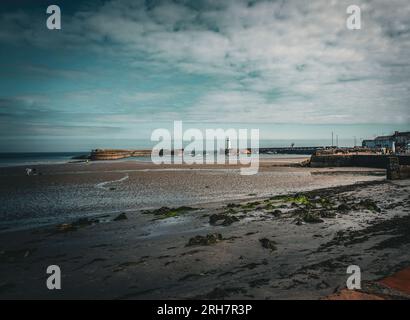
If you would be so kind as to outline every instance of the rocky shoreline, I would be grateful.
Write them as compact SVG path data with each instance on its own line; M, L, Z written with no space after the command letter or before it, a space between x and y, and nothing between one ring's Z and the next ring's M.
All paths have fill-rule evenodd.
M76 220L52 227L0 234L0 275L0 298L103 298L126 299L242 299L321 299L345 287L347 265L354 264L361 266L363 281L373 281L390 275L410 265L409 213L410 201L409 195L410 183L406 180L397 182L377 181L262 198L251 201L239 201L202 207L169 207ZM63 289L57 294L46 289L44 282L46 265L59 264L63 274Z

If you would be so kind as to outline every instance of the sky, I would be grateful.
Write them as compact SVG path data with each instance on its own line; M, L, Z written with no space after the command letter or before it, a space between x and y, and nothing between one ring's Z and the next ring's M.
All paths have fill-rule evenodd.
M353 1L305 0L275 1L210 0L192 1L85 0L81 1L12 1L6 0L0 6L0 152L22 151L82 151L94 148L135 148L147 146L152 132L155 128L172 128L173 120L182 120L185 128L259 128L261 139L270 140L297 141L296 145L318 140L331 143L331 132L338 134L341 144L352 145L354 135L358 140L410 129L410 4L408 0L376 1L354 1L361 9L361 30L350 30L346 28L347 8ZM46 29L46 9L52 3L61 7L62 30Z

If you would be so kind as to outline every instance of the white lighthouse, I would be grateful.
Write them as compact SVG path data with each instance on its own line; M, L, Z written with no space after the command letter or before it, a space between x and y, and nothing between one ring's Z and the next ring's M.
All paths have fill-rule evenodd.
M225 154L229 155L228 154L230 153L231 147L231 142L229 138L230 137L226 137L225 142Z

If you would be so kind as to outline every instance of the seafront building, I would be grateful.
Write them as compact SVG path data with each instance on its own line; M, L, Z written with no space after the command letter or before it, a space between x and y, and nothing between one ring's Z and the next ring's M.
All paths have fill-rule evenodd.
M385 136L379 136L372 140L363 140L362 145L364 147L372 149L379 148L377 149L384 148L391 150L395 149L399 151L409 150L410 138L410 132L400 132L396 131L393 135Z

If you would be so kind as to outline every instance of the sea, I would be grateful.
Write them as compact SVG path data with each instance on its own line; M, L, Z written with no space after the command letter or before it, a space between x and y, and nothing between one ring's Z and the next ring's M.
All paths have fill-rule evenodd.
M70 161L73 161L73 157L84 155L88 154L90 152L31 152L25 153L0 153L0 167L20 166L27 165L52 164L66 163Z
M89 155L90 150L86 151L58 152L0 152L0 167L21 166L26 165L55 164L66 163L70 161L76 161L72 158L84 155ZM331 144L331 142L324 140L267 140L261 139L259 143L259 147L289 147L292 143L296 147L308 147L327 146ZM144 142L146 143L138 142L136 146L132 147L125 145L113 147L120 149L148 149L152 148L152 143ZM151 161L150 157L139 157L135 158L128 158L124 161L129 161L131 160L149 162ZM290 155L269 155L269 157L287 157ZM344 145L348 146L348 141L342 141ZM298 155L292 155L292 157L298 157ZM97 146L100 148L105 148L102 146ZM262 159L265 155L260 155Z

